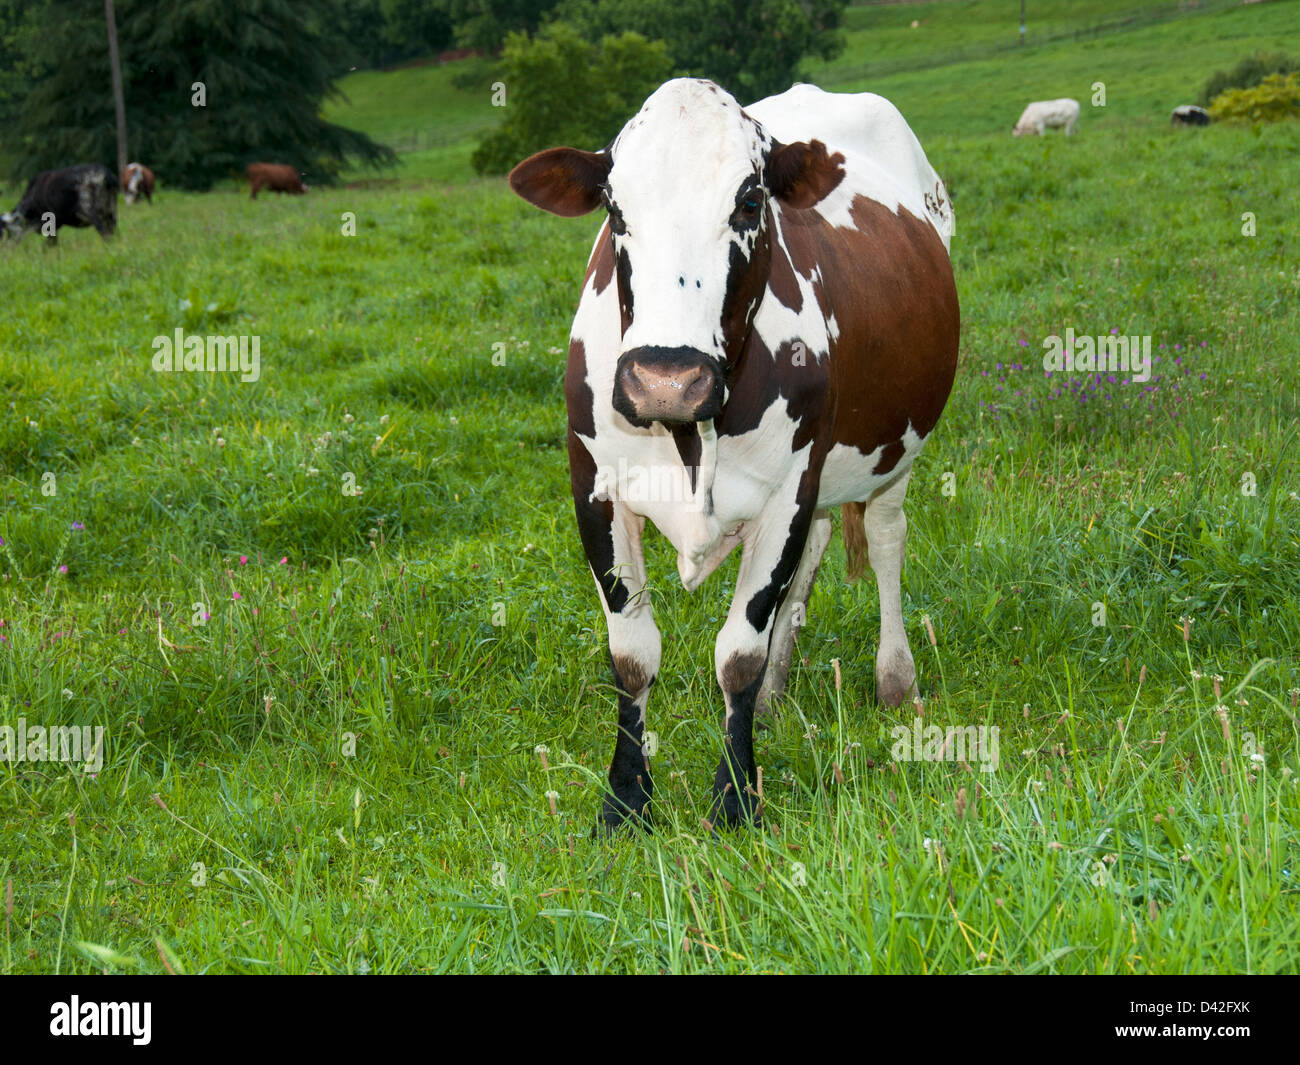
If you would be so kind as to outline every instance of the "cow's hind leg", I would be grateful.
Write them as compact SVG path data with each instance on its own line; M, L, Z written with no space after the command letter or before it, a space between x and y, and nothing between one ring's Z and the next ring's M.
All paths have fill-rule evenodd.
M611 667L618 700L618 727L614 754L609 767L609 787L596 831L611 832L628 819L648 824L653 785L644 745L646 704L661 663L661 639L649 602L641 538L644 520L613 502L589 499L580 489L575 494L579 528L592 572L600 592L606 619Z
M767 669L755 703L759 727L765 727L764 718L774 718L785 690L794 654L797 629L805 624L808 603L821 561L833 533L828 511L822 510L815 514L800 563L785 599L778 613L770 646Z
M903 504L910 477L910 469L876 493L867 501L864 519L870 564L876 577L880 604L881 632L876 664L877 698L886 705L899 706L916 693L915 668L904 625L901 606L901 571L905 548L907 525Z

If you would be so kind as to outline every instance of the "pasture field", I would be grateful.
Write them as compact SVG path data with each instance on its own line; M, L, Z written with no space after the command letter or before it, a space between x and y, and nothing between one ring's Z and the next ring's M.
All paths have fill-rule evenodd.
M701 826L722 734L711 650L735 578L735 557L692 596L681 590L664 540L646 537L664 661L647 726L657 732L655 832L591 841L616 723L602 619L573 525L564 448L563 347L596 222L548 217L464 170L468 140L405 157L413 164L380 182L289 197L159 192L153 206L124 207L116 241L67 230L54 252L33 239L0 251L0 723L105 726L103 767L0 762L0 972L1296 972L1300 955L1300 344L1299 125L1171 130L1167 110L1191 99L1211 69L1300 33L1300 5L1265 4L871 83L901 105L949 185L958 217L953 258L964 315L959 375L950 404L912 479L903 599L928 725L998 727L999 764L894 760L892 731L917 713L877 707L872 674L879 615L873 580L845 584L842 547L832 545L812 600L784 713L756 742L766 790L763 828L714 837ZM1067 330L1152 337L1153 378L1144 384L1042 371L1043 339ZM176 330L260 337L260 377L154 371L153 340ZM1007 131L1025 101L1059 94L1085 103L1078 136L1015 141ZM1108 83L1107 107L1087 106L1093 81Z

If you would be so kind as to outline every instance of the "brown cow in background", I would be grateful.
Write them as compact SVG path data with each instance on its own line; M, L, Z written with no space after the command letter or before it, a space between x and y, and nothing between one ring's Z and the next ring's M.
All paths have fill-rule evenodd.
M296 169L289 165L268 163L252 163L247 168L246 172L251 188L250 199L256 199L259 191L266 189L282 193L303 194L309 189L302 181Z
M128 164L122 175L122 185L125 201L129 204L136 203L142 194L151 205L155 182L155 175L150 169L142 164L135 162Z

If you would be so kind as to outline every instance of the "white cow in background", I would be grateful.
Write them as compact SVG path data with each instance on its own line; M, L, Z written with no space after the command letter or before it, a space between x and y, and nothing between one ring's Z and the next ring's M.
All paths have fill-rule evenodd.
M1028 104L1012 131L1014 136L1035 135L1043 135L1047 128L1063 128L1066 135L1072 134L1076 129L1081 107L1077 100L1068 97L1050 101L1038 101Z

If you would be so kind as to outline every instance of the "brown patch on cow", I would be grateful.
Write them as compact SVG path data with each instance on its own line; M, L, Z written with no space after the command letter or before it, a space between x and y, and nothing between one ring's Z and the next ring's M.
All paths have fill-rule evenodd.
M893 470L907 451L901 439L885 446L876 465L873 470L873 474L878 476L887 474Z
M768 286L773 296L783 305L798 313L803 307L803 297L789 256L779 241L771 240L771 256ZM772 228L769 223L769 233Z
M826 428L822 417L828 395L828 374L825 361L819 361L809 353L804 354L803 365L795 365L795 350L792 342L783 343L774 356L756 333L751 332L741 356L728 376L729 394L722 411L714 421L719 435L737 436L757 428L766 412L778 398L786 399L788 416L797 423L792 448L795 452L808 444L819 427ZM828 442L825 450L829 449L829 433L823 433Z
M764 234L757 240L748 260L737 245L732 246L729 258L729 270L721 323L724 347L729 365L734 365L742 353L752 322L752 315L765 296L769 279L772 243L769 235Z
M857 195L850 206L854 229L790 225L785 234L795 268L814 260L827 288L826 298L840 330L830 360L831 387L836 396L833 442L855 447L865 455L884 448L874 473L889 473L903 456L902 439L909 426L921 438L933 431L949 395L956 370L959 335L959 306L950 260L938 234L928 220Z
M691 490L696 491L700 463L702 454L702 444L696 423L671 425L671 431L677 451L688 474Z
M642 663L625 656L611 655L616 682L623 692L634 699L649 687L653 679Z
M736 652L731 655L723 666L720 679L724 692L733 693L747 689L761 678L767 662L767 655L760 652Z
M626 246L618 251L615 256L615 265L620 313L621 333L625 334L631 326L633 318L633 295L631 285L632 268Z
M518 164L508 175L509 186L522 198L536 206L563 217L577 217L596 209L601 204L601 191L608 176L611 165L610 156L605 152L594 153L566 147L557 147L537 153Z
M598 235L595 249L587 268L584 278L584 288L589 282L593 283L595 294L600 295L609 284L614 275L615 255L608 221L607 219Z
M587 378L587 368L584 345L580 340L570 339L564 386L570 430L591 439L595 436L594 414L594 397Z
M816 211L783 209L781 215L782 245L772 240L770 273L778 290L791 283L784 266L810 281L822 316L835 318L839 331L824 359L821 352L805 351L802 365L795 365L793 343L787 343L773 356L756 332L750 331L743 352L728 372L729 398L716 423L720 434L735 436L754 429L777 397L787 399L789 416L799 423L792 446L795 451L814 441L810 462L815 470L834 443L853 446L865 455L880 450L874 474L891 472L906 453L902 439L909 425L918 436L927 437L939 419L955 376L959 331L959 308L952 270L945 247L929 221L858 196L850 207L855 227L833 227Z
M789 206L799 209L811 208L837 187L845 177L843 153L829 154L824 143L818 140L774 146L768 158L766 169L768 187L776 197Z
M869 562L869 552L864 523L866 506L865 502L851 502L841 506L842 534L846 555L846 579L851 582L861 579Z

